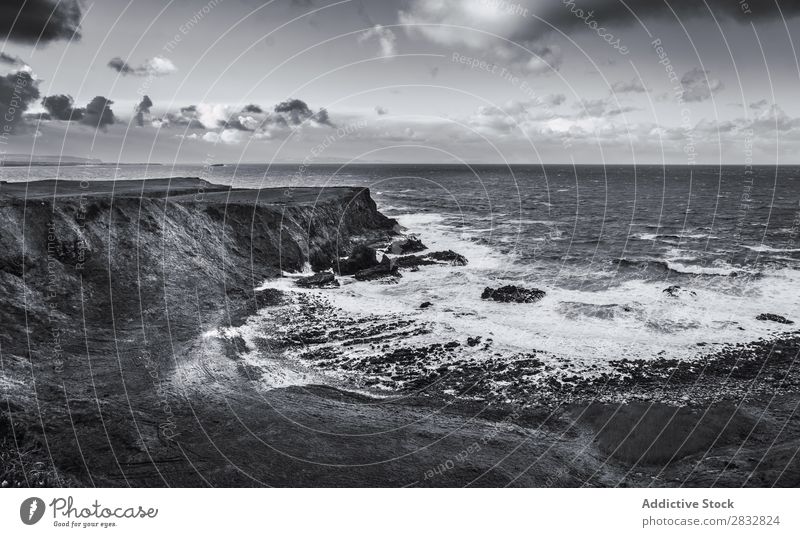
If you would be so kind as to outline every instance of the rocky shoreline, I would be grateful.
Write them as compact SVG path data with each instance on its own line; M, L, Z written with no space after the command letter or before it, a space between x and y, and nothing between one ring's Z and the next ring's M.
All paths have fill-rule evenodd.
M495 342L480 336L415 346L414 339L430 329L421 321L373 312L358 319L332 306L316 288L336 293L342 277L380 286L433 266L465 267L470 261L455 251L428 251L421 236L402 235L397 223L379 213L367 190L354 188L242 190L186 179L77 184L57 183L0 184L0 283L4 287L0 349L5 407L0 419L2 486L675 486L796 486L800 481L797 434L799 332L729 348L694 362L621 360L589 377L573 377L553 371L553 360L533 351L510 358L483 358ZM543 290L487 287L485 301L536 303ZM316 273L291 278L294 290L252 289L308 267ZM765 322L782 322L766 313Z

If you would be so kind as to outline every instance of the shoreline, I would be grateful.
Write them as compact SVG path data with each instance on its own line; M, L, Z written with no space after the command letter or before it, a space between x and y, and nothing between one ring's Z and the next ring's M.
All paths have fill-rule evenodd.
M708 360L700 371L685 363L620 361L619 370L628 375L602 384L559 385L532 395L536 403L524 408L499 401L459 400L425 389L383 401L337 387L312 384L261 390L256 371L241 358L248 350L241 339L204 337L209 330L239 327L260 310L281 304L281 292L250 290L288 268L296 272L308 263L325 270L342 270L342 254L363 241L385 244L397 237L394 222L380 215L368 192L355 188L299 189L287 200L283 189L243 190L190 179L99 184L87 192L52 183L21 187L0 186L4 219L1 282L4 288L2 368L8 407L0 419L4 450L19 443L28 454L15 475L34 479L31 486L265 486L674 486L677 480L688 486L796 486L800 480L800 462L793 456L800 427L796 411L800 392L795 361L800 345L798 333L732 350ZM26 231L24 247L11 235L13 222ZM284 347L276 344L259 350L279 360ZM31 355L20 343L25 329L32 330ZM458 381L467 384L487 375L476 369ZM668 379L673 383L662 398L653 391ZM777 456L763 461L758 454L773 446ZM89 199L86 208L76 204L82 193ZM33 417L25 410L39 406L41 414ZM29 316L33 324L23 327L18 319ZM87 330L73 322L74 317L85 319ZM53 282L51 264L61 271ZM59 356L52 337L57 328ZM37 262L36 251L51 263Z

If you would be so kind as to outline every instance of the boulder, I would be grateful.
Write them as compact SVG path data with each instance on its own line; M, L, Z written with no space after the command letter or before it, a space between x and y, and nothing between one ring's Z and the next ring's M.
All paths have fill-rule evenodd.
M322 272L311 276L298 278L296 281L297 287L308 288L332 288L339 287L339 283L332 272Z
M539 301L546 295L545 291L537 289L527 289L520 287L510 285L501 287L497 289L486 287L481 296L482 299L490 299L495 301L508 303L512 302L521 303L533 303Z
M677 285L673 285L663 290L663 293L670 297L675 298L679 298L682 296L696 296L696 293L693 291L685 289Z
M432 252L426 256L436 261L449 263L450 265L457 266L465 266L468 264L468 260L462 255L450 250L446 250L448 251Z
M360 271L374 267L378 264L375 249L365 244L359 244L354 247L347 259L339 261L335 269L338 274L343 275L353 275Z
M405 268L414 269L426 265L435 265L439 263L426 256L416 255L407 255L401 257L395 258L395 265L400 268Z
M757 315L756 320L765 321L769 321L789 325L794 324L794 322L782 316L768 313Z
M426 309L434 305L431 302L427 301L425 302L424 302L418 307L421 309Z
M424 245L421 240L413 236L398 239L392 242L388 250L392 255L401 255L420 252L428 248Z
M380 263L372 267L358 271L355 275L355 279L361 281L368 281L392 277L398 278L401 277L397 268L393 262L388 257L384 255Z

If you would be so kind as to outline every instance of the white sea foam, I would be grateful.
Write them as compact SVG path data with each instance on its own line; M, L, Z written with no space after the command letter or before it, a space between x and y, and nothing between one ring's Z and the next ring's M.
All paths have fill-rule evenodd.
M726 344L752 341L779 331L784 327L754 320L759 313L776 313L795 319L800 318L800 298L797 294L798 272L788 269L769 273L756 282L735 278L720 278L712 281L700 280L679 298L672 298L662 291L673 282L630 280L602 290L588 291L561 288L558 273L545 281L530 281L530 267L514 267L508 258L484 245L477 244L446 228L440 215L426 214L399 219L412 230L424 230L423 240L432 250L451 249L465 255L471 262L465 267L437 266L422 267L418 272L406 272L396 285L357 281L351 278L340 278L342 288L327 290L298 290L290 277L268 282L264 286L304 293L321 293L336 307L355 317L377 313L411 317L431 328L429 333L412 337L407 343L421 345L479 336L493 339L492 352L516 353L540 350L551 356L568 358L578 374L618 358L647 359L662 356L681 359L690 359ZM542 288L548 295L536 304L505 304L480 299L485 286L497 287L505 284ZM698 266L684 257L682 262L672 260L664 262L670 269L689 275L728 275L742 270L722 263L712 266ZM434 305L424 310L419 308L423 301Z
M750 246L745 246L745 248L749 249L756 252L773 253L781 253L800 252L800 248L776 248L761 244L762 245Z

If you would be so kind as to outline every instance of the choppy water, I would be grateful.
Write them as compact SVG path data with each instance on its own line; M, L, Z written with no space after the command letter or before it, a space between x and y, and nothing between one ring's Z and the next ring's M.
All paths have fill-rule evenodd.
M396 318L406 317L425 329L403 337L403 344L413 346L477 336L493 341L491 349L469 348L470 354L513 356L533 349L570 360L577 369L617 358L690 358L724 344L751 341L788 329L784 326L754 319L760 313L776 313L800 322L800 168L579 166L452 167L419 165L319 166L300 172L297 167L244 165L209 168L194 166L148 168L141 166L2 169L2 180L24 180L34 178L92 179L191 176L242 187L368 185L381 210L421 237L432 250L453 249L471 261L467 267L424 267L418 272L406 272L395 286L344 280L340 290L314 291L350 317L378 313ZM536 304L499 304L479 299L484 287L513 284L544 289L548 296ZM687 291L677 298L665 295L664 288L677 284ZM342 352L365 355L375 351L357 344ZM424 311L417 307L426 300L435 305ZM272 284L291 288L290 280Z

